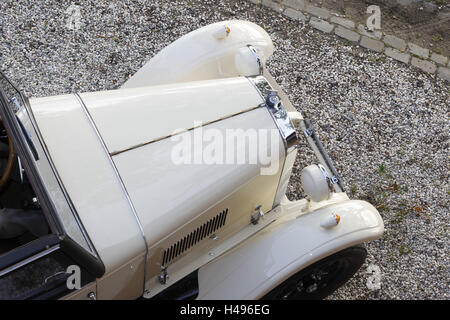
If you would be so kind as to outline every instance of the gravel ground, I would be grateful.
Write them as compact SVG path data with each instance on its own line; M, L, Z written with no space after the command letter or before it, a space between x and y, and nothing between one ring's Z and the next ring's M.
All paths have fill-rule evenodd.
M368 260L357 275L333 295L330 299L449 299L449 167L449 85L438 78L418 71L414 68L351 45L247 1L183 1L124 1L111 6L109 1L74 1L81 9L81 29L76 32L65 27L69 14L65 12L69 4L61 1L20 1L0 0L0 68L30 96L52 95L77 91L93 91L117 88L146 61L165 46L190 31L213 22L230 19L246 19L257 23L266 29L274 41L276 52L267 66L299 109L306 110L342 176L351 197L365 199L378 207L385 222L386 232L382 239L367 244ZM302 197L299 175L301 168L315 161L310 151L305 151L297 160L288 193L290 200ZM381 289L369 290L365 283L370 278L367 269L372 263L381 269Z

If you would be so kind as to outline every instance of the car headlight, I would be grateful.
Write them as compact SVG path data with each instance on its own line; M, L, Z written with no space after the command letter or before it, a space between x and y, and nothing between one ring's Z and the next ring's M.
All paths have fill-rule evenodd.
M322 165L318 164L314 164L304 168L301 173L301 181L305 192L313 201L318 202L328 199L330 195L330 179L325 169Z

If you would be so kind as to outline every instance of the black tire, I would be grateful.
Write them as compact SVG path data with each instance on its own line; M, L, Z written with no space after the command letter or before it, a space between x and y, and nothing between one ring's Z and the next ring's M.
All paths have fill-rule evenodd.
M354 246L340 251L317 262L298 272L272 290L261 299L266 300L316 300L323 299L332 293L350 279L359 269L365 261L367 254L366 249L362 246Z

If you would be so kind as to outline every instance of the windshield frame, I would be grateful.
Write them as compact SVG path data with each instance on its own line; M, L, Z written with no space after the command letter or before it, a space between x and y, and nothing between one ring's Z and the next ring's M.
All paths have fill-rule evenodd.
M80 220L72 202L64 186L52 161L36 122L27 97L0 71L0 116L3 120L3 124L9 135L29 181L35 193L42 210L48 222L51 232L67 245L62 245L77 256L82 257L83 263L91 266L92 273L101 276L104 272L104 266L97 252ZM58 211L62 206L65 210L65 217L61 217ZM70 221L70 231L67 227L67 221ZM45 172L38 169L44 165ZM12 93L11 98L5 92ZM52 190L47 190L50 183ZM12 108L20 110L14 112ZM39 167L38 161L42 161ZM14 97L18 101L13 101Z

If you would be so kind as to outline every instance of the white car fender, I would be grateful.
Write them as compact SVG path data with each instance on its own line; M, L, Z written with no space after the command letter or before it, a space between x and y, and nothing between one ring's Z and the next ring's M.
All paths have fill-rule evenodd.
M384 230L383 222L377 210L370 204L364 201L356 200L347 200L320 208L311 212L303 207L303 213L295 202L285 202L281 204L283 213L280 218L232 250L200 268L198 273L199 287L199 294L198 299L259 299L282 282L300 270L325 257L351 246L381 237ZM339 214L340 220L336 226L325 226L331 215Z
M252 74L255 69L253 64L257 63L256 56L260 58L259 62L263 64L273 54L274 48L271 38L262 28L255 24L247 21L233 20L211 24L186 34L166 47L150 60L129 79L120 88L129 88L183 82L242 76L251 76L260 73L256 67L256 74ZM256 50L255 54L247 47L250 45Z

